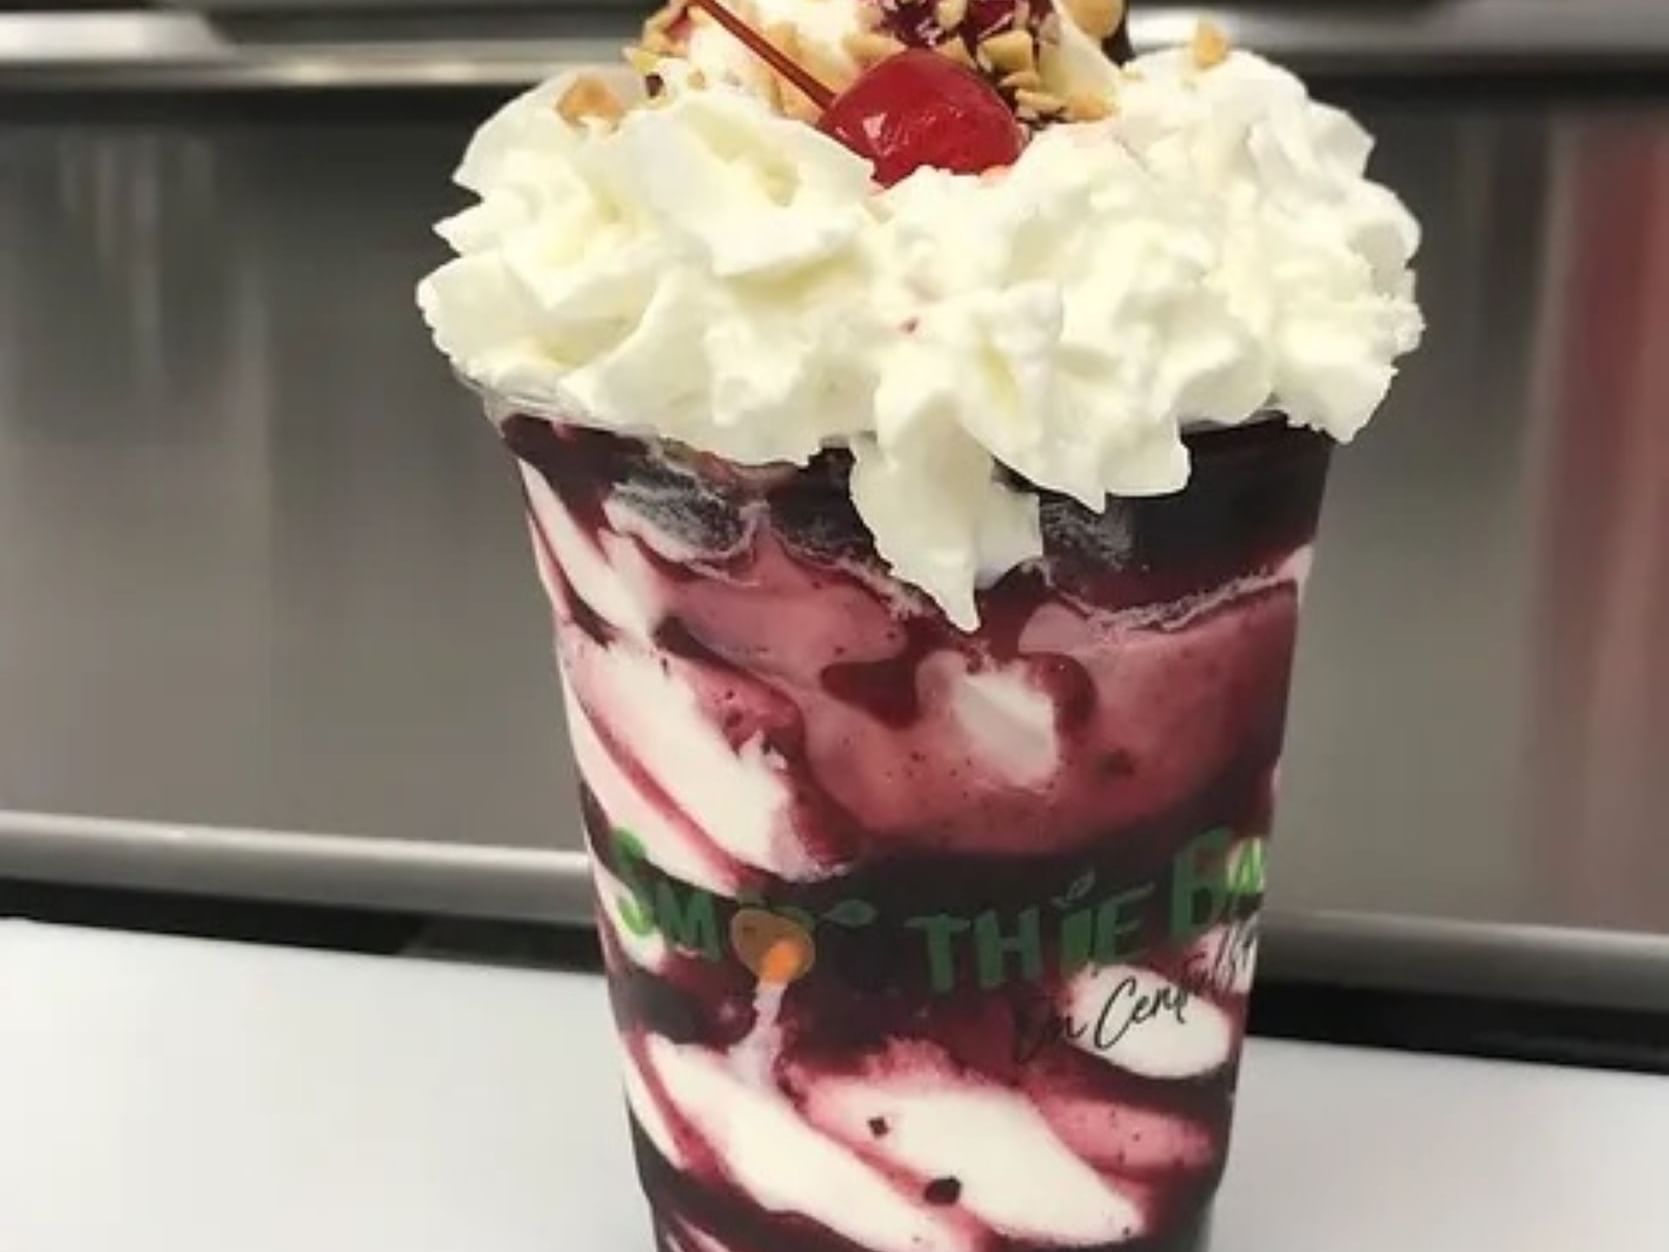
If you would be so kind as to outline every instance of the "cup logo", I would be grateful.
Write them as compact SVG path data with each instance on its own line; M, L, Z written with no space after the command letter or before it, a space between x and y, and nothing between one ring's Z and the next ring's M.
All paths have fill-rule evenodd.
M731 947L742 964L763 984L787 986L797 981L811 970L816 960L815 942L810 931L795 920L755 907L746 907L737 911L731 920L729 928Z
M657 871L642 841L630 831L614 830L607 861L622 887L610 910L633 935L661 934L683 954L714 962L736 959L763 988L786 989L815 971L838 978L842 944L831 935L820 967L818 933L878 929L888 938L895 966L918 970L932 996L950 995L972 986L984 991L1127 964L1163 949L1184 951L1211 931L1228 926L1240 947L1264 893L1264 838L1260 833L1239 837L1221 825L1184 842L1159 878L1121 882L1087 867L1042 897L969 913L891 910L885 917L874 903L853 895L830 902L746 892L732 901ZM1215 986L1226 976L1214 957L1208 979L1190 966L1184 980Z

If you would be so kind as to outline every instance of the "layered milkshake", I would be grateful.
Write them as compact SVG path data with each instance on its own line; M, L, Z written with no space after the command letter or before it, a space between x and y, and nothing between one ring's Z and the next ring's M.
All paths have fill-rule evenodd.
M552 604L633 1135L658 1247L676 1252L997 1252L1196 1248L1225 1161L1297 616L1330 451L1368 421L1422 330L1410 266L1419 230L1396 197L1364 176L1370 141L1345 113L1311 101L1299 80L1203 27L1188 46L1129 57L1119 3L967 0L705 0L654 15L623 69L563 74L508 105L477 133L457 177L481 202L439 228L459 256L423 282L419 299L440 346L483 397L519 467L537 568Z

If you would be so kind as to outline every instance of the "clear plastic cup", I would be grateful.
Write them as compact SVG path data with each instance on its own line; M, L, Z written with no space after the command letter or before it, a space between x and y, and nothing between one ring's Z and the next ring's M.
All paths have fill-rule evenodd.
M980 593L981 626L965 634L879 561L846 493L846 457L830 451L806 467L744 468L673 446L512 414L500 426L521 465L538 567L553 604L634 1142L660 1248L683 1252L997 1252L1198 1247L1228 1144L1297 616L1331 443L1275 421L1191 436L1193 479L1175 496L1114 501L1099 515L1057 496L1042 497L1046 555Z

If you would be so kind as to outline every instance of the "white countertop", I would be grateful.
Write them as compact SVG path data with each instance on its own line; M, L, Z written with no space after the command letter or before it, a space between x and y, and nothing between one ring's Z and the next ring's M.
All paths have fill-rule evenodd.
M0 1251L27 1252L647 1252L651 1241L639 1210L616 1088L602 984L591 977L340 955L0 922ZM1662 1252L1669 1243L1669 1079L1253 1040L1243 1080L1240 1118L1212 1252Z

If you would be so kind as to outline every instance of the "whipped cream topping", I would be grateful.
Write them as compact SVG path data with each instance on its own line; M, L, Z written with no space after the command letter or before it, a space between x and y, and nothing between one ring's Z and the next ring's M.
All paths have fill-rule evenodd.
M1204 69L1185 49L1155 53L1118 68L1065 20L1058 53L1040 67L1066 90L1087 86L1113 96L1110 118L1044 128L1009 170L977 177L924 168L890 189L874 186L867 163L813 128L775 112L753 84L663 61L665 100L626 112L617 125L563 120L555 106L572 81L558 78L511 102L476 134L456 178L481 201L437 228L459 255L422 282L418 298L440 348L505 410L527 409L630 433L670 438L745 464L800 463L831 444L853 450L852 496L884 559L965 629L977 625L976 589L1041 552L1036 496L1003 471L1102 509L1107 496L1171 493L1188 480L1187 427L1248 422L1273 410L1346 441L1370 418L1422 330L1410 266L1420 229L1394 194L1364 176L1372 141L1344 111L1311 101L1298 78L1246 51Z

